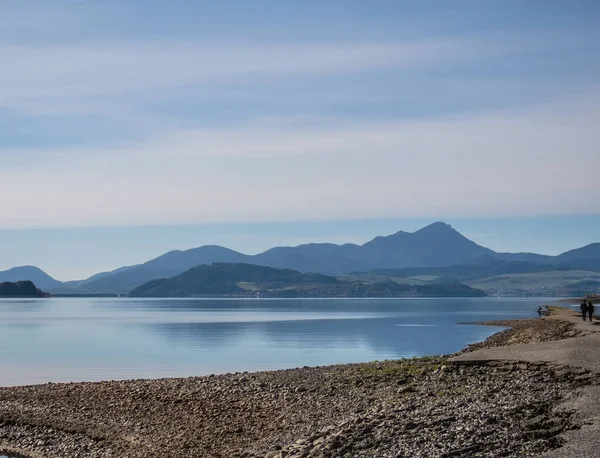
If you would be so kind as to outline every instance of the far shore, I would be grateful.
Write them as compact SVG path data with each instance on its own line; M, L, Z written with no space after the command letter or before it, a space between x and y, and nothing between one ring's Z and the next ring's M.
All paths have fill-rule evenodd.
M100 293L96 294L92 293L87 294L83 293L70 294L66 293L44 293L44 296L4 296L0 295L0 299L25 299L48 298L98 298L163 299L264 299L309 299L313 300L320 299L491 299L523 299L542 300L557 304L573 304L580 303L584 298L574 298L567 296L563 297L551 296L497 295L492 294L481 296L455 296L451 295L437 296L430 295L362 296L304 296L264 295L258 296L250 294L248 295L219 295L215 294L186 296L131 296L126 293ZM600 296L593 296L590 298L585 298L586 301L590 301L594 303L600 303Z
M558 302L565 303L576 304L580 304L582 301L591 302L595 304L600 302L600 296L596 295L591 295L593 296L588 296L577 298L571 298L560 300L558 300Z

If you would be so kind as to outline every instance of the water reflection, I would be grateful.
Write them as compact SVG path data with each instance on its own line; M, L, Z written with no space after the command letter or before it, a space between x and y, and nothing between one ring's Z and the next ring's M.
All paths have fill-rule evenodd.
M279 348L288 348L312 350L350 349L358 345L388 358L396 358L408 356L451 353L459 350L469 343L484 339L501 328L451 324L439 325L396 324L394 320L385 319L363 319L358 322L346 319L337 320L333 319L322 320L245 323L167 323L148 325L148 331L163 336L170 345L207 350L238 343L270 345Z
M54 298L31 302L0 300L0 384L43 383L47 381L94 380L198 375L212 373L270 369L364 361L455 352L471 342L483 339L494 332L493 328L457 324L458 322L536 316L537 301L532 300L458 299L384 300L214 300L64 299Z
M33 312L38 312L43 309L51 307L51 303L50 305L46 299L39 298L41 299L0 299L0 312L1 314L18 312L22 313Z

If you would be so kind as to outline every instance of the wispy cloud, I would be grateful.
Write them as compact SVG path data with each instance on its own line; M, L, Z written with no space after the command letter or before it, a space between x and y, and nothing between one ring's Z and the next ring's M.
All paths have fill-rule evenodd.
M383 42L367 43L276 44L260 43L235 45L227 44L178 42L142 43L121 43L108 45L66 46L3 46L0 50L0 59L5 65L0 76L0 101L9 106L10 101L31 98L109 96L132 95L169 88L182 88L214 82L280 78L292 75L296 78L311 75L343 74L379 70L392 67L400 70L409 71L475 57L469 43L450 39L429 42L387 43Z
M282 127L276 123L266 126L238 126L228 129L173 132L138 145L107 150L65 151L42 160L40 151L27 152L36 159L27 161L27 167L0 172L0 203L15 210L2 216L1 226L123 225L168 222L179 223L256 220L290 220L388 216L540 214L600 212L597 196L600 190L596 175L600 161L595 149L600 137L596 127L600 121L598 94L590 94L589 101L570 105L545 106L524 112L468 116L448 119L373 123L366 125L336 123L315 128Z
M443 30L427 34L399 35L400 22L386 31L362 30L362 17L346 18L354 33L328 38L310 36L311 21L299 19L290 35L274 40L256 26L229 37L208 26L205 34L190 27L178 34L176 26L185 22L186 10L170 9L168 20L132 2L92 3L54 0L49 8L32 1L7 10L0 23L0 129L7 133L0 140L0 205L11 210L0 215L0 227L35 227L290 220L437 215L510 215L600 211L595 170L600 164L596 153L599 95L589 29L556 34L552 29ZM239 29L228 11L213 14L227 18L228 30ZM147 24L166 30L164 23L171 24L167 36L149 29ZM192 10L199 19L206 11Z
M205 38L185 39L148 39L130 38L122 41L62 42L52 44L30 43L4 43L0 48L0 60L4 64L0 76L0 107L22 113L52 115L105 111L112 102L122 106L135 105L136 100L159 97L166 91L181 94L218 84L225 87L242 83L249 89L258 83L271 83L283 80L337 76L346 78L353 74L369 75L372 83L390 73L410 84L410 77L427 78L445 71L451 73L462 66L485 65L500 56L509 56L513 59L522 58L549 47L567 52L576 48L589 37L580 34L577 39L557 39L543 32L500 34L496 32L388 41L359 39L339 41L286 41L279 43L257 40L244 42L216 41ZM33 22L45 20L43 16Z
M64 138L67 145L70 139L82 137L74 132L87 130L89 138L133 137L138 139L156 131L216 121L219 115L238 121L254 116L278 116L281 110L287 111L286 116L292 115L294 110L314 117L324 107L363 101L392 100L395 96L382 88L372 87L374 77L392 73L419 78L425 71L475 59L481 53L485 53L474 40L450 38L400 42L371 41L271 43L267 42L221 43L209 41L157 40L44 45L36 44L0 45L0 61L4 63L0 78L0 123L4 120L8 129L11 124L19 138L46 138L50 128L53 138ZM191 112L185 119L171 114L178 107ZM27 129L20 133L29 116L35 122L36 130ZM352 77L360 79L358 86L351 82ZM260 112L245 114L248 109ZM323 80L331 81L323 87Z

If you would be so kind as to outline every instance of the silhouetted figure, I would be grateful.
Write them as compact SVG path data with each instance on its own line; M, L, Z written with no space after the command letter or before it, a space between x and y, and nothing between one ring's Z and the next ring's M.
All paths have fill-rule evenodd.
M586 322L587 308L587 304L584 300L580 306L582 317L584 322L585 320Z
M541 304L538 308L539 309L537 311L540 318L542 315L543 310Z
M589 318L589 321L592 322L592 320L594 312L594 306L590 300L587 305L587 309Z

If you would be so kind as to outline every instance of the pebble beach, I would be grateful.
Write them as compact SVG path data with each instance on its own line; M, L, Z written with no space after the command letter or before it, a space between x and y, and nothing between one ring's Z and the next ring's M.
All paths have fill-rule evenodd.
M600 382L596 373L585 369L544 362L482 361L453 362L448 356L252 373L242 373L191 378L38 385L0 389L0 450L12 457L90 457L94 458L209 457L459 457L467 456L498 457L535 456L563 445L562 433L581 427L574 413L556 408L564 400L577 396L578 390ZM571 322L540 319L483 324L503 325L511 328L465 350L561 339L580 335Z

